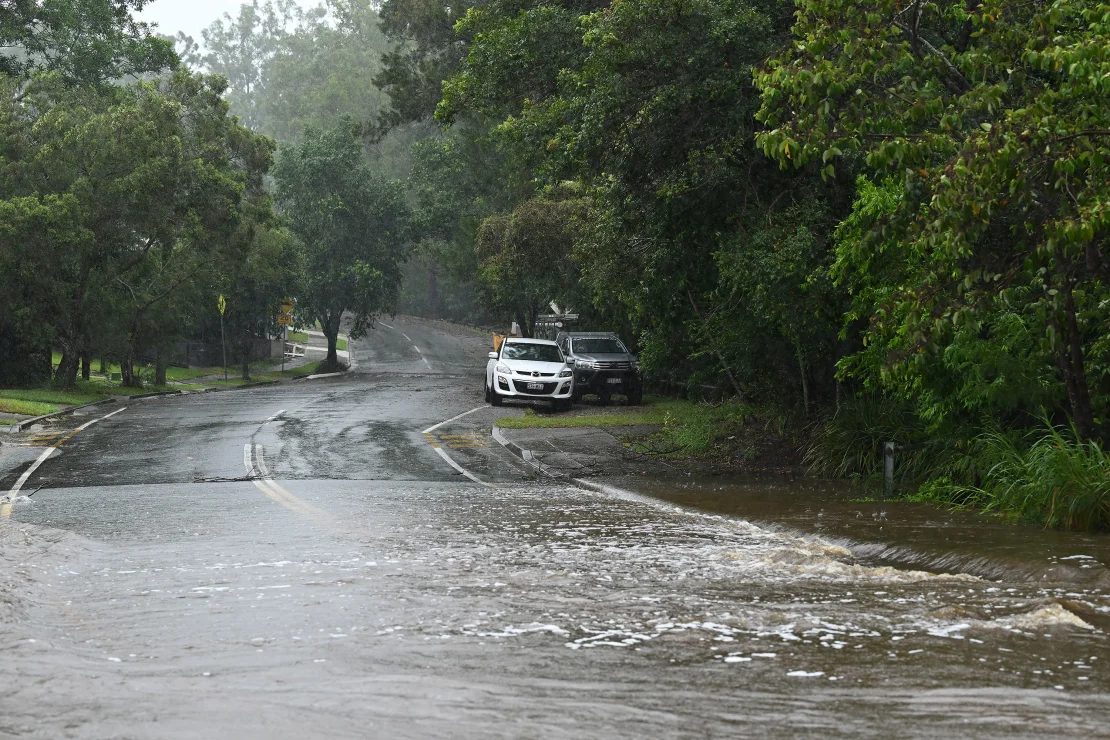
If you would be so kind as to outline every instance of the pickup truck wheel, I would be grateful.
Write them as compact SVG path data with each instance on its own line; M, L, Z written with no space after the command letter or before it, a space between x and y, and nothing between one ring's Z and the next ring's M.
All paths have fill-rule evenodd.
M558 399L553 401L553 408L555 411L564 412L571 410L571 403L570 399Z
M638 391L630 392L627 396L627 404L631 406L638 406L642 404L643 398L642 390L636 390Z
M608 393L603 393L598 395L600 405L604 406L608 406L611 402L611 395Z

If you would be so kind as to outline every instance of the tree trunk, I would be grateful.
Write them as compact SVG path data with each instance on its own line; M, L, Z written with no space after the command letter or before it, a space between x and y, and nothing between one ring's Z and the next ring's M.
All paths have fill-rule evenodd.
M91 374L91 362L88 352L82 352L80 357L81 363L81 376L84 381L89 381Z
M78 353L72 350L63 347L62 357L56 370L54 378L56 384L65 388L73 388L76 384L76 379L78 371Z
M722 353L719 349L699 309L689 288L687 288L687 295L690 303L696 315L706 331L708 343L717 357L737 395L740 400L744 400L744 392L733 374Z
M526 311L523 309L517 309L516 314L516 321L523 337L531 337L526 318Z
M249 353L244 351L243 356L241 370L241 376L242 380L247 381L251 380L250 371Z
M167 384L166 372L167 368L167 353L161 345L156 347L156 370L155 385L159 387L165 387Z
M336 369L340 366L337 353L337 340L342 312L338 311L329 314L321 324L324 333L328 343L328 350L325 364L331 368Z
M123 387L131 388L135 388L139 387L138 380L134 372L134 366L129 349L120 360L121 376L121 383Z
M801 386L803 398L803 409L804 415L808 417L810 403L808 378L801 345L796 339L795 341L801 381Z
M1065 324L1068 374L1072 377L1067 384L1072 416L1077 431L1083 439L1089 439L1094 435L1095 427L1084 363L1082 341L1076 318L1076 309L1070 279L1065 285L1064 293L1065 305Z
M105 357L102 352L99 356L99 374L104 375L108 375L108 366L106 362Z
M438 318L440 315L440 304L438 292L438 287L437 266L434 261L429 263L428 270L429 307L432 318Z

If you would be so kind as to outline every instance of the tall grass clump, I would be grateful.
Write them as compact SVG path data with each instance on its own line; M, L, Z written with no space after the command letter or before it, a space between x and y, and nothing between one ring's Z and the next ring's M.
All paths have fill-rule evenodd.
M1063 429L1046 422L1046 427L1032 432L1024 438L1011 436L999 431L985 433L976 439L972 451L983 480L977 485L958 485L942 479L922 489L922 497L942 503L978 508L1010 517L1028 520L1050 528L1091 531L1110 530L1110 456L1097 441L1081 439L1074 427Z
M865 479L882 477L884 444L893 440L897 449L896 476L900 482L919 481L929 476L935 469L944 452L937 440L930 440L921 421L908 406L893 399L879 395L869 395L847 400L830 416L817 424L803 459L812 474L833 477Z

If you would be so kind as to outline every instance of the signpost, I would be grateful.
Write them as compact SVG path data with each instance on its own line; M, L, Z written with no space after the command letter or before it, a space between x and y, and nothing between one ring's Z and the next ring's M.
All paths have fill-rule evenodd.
M287 340L288 328L292 323L292 312L295 307L295 302L291 299L287 298L282 301L277 321L278 325L283 326L282 339L282 373L284 373L285 357L285 345Z
M228 380L227 374L226 353L226 345L224 327L224 316L226 308L226 301L222 293L218 298L218 307L220 315L221 329L221 338L223 365L224 370L225 382Z

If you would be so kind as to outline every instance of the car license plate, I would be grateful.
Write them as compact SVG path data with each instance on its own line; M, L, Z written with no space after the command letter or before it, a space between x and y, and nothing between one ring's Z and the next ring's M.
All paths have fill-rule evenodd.
M612 377L607 379L607 383L610 384L619 384L622 382L621 378L617 377Z
M544 386L543 383L535 382L530 382L526 385L528 390L542 390Z

